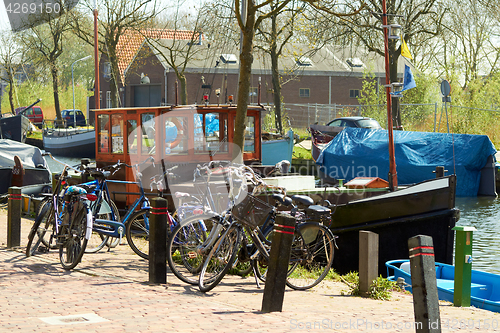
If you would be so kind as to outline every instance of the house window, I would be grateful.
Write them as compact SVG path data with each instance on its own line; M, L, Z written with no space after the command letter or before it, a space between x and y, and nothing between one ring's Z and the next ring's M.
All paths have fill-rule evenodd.
M296 59L296 62L298 66L306 67L314 65L313 64L311 59L305 56L299 57L301 58Z
M250 97L255 96L259 95L258 94L258 87L250 87L249 94Z
M310 89L308 88L300 88L299 91L299 97L309 98L310 96Z
M110 62L105 62L103 66L103 77L106 78L111 78L111 66Z
M111 91L106 91L106 108L112 108L111 97Z
M358 98L359 96L359 90L357 89L351 89L350 92L350 98Z

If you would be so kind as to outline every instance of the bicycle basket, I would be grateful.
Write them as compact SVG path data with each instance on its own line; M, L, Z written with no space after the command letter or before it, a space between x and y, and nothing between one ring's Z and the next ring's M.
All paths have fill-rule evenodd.
M263 224L271 211L272 211L273 207L267 203L263 201L252 195L248 194L241 202L235 205L232 209L232 214L239 222L248 226L254 228Z

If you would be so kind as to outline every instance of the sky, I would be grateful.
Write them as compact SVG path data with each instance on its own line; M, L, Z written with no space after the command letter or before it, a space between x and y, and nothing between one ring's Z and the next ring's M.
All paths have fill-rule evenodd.
M11 30L9 19L7 15L6 7L5 6L6 0L5 0L0 3L0 31ZM168 4L175 4L182 1L183 3L182 8L192 8L195 4L198 8L202 1L198 0L156 0L161 4L159 5ZM30 3L34 1L31 0L26 2ZM99 0L97 0L98 2L99 4ZM15 1L10 0L13 2ZM19 0L20 3L21 0Z

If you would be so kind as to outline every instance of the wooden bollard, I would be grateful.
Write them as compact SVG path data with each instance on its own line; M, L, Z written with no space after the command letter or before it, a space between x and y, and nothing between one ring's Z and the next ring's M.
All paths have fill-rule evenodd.
M412 288L414 307L415 324L416 332L441 332L441 326L435 268L434 250L432 237L421 235L409 238L408 242L411 273Z
M167 258L166 254L168 222L167 216L168 212L167 210L168 206L166 199L158 197L151 200L151 204L149 234L149 282L152 283L166 284L166 272L167 274L166 263Z
M274 312L282 310L286 282L292 244L293 240L296 221L292 216L283 213L279 213L276 217L274 228L274 232L271 246L270 255L267 272L261 311L264 312Z
M369 297L371 287L373 280L377 279L378 273L378 264L379 242L379 238L378 234L368 231L359 231L359 289L361 297Z
M21 188L17 187L10 187L8 190L8 215L7 238L7 247L10 248L20 246L21 232L21 223L22 203L22 199Z

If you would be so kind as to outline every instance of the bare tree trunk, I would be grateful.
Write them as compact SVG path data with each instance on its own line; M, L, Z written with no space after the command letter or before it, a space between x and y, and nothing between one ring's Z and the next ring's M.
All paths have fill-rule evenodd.
M187 81L185 75L182 73L183 74L179 74L178 77L180 84L180 95L181 105L187 105L188 103L187 85Z
M11 112L14 116L15 114L15 109L13 101L13 93L15 85L13 73L12 75L12 68L10 68L8 72L9 91L9 101L11 109Z
M118 82L120 82L120 74L118 66L116 61L112 62L110 62L111 66L113 67L110 82L110 90L111 104L112 108L118 108L120 105L118 87Z
M389 59L390 81L391 83L398 82L398 62L400 51L396 49L396 40L389 40ZM402 125L401 123L400 108L400 102L398 97L392 97L391 96L393 129L401 129Z
M61 114L59 98L58 89L58 70L56 65L54 61L53 60L50 64L52 79L54 102L56 114L56 119L59 120L59 124L63 123L62 122L62 118Z
M233 142L241 149L241 156L238 156L238 151L233 150L233 161L243 163L243 157L245 126L249 96L251 76L251 71L253 60L253 56L252 51L254 35L255 14L247 16L247 20L245 29L242 29L242 38L240 58L239 79L238 87L237 106L235 125L235 130ZM239 161L234 159L239 158Z
M274 96L273 94L275 109L275 125L278 132L282 134L283 133L282 124L281 101L281 87L279 74L278 63L277 38L276 14L272 16L271 40L270 51L271 60L272 80L273 88Z

